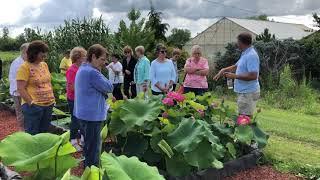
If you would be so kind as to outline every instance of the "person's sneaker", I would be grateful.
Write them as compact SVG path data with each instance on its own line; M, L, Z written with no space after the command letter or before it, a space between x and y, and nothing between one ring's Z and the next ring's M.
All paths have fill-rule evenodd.
M72 146L76 149L77 152L81 152L82 150L82 148L78 143L77 139L72 139L71 142Z

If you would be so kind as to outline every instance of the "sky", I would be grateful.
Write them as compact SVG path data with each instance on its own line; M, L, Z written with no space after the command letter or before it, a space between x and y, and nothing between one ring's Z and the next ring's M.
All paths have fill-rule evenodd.
M272 19L276 21L303 24L309 27L313 27L314 22L311 14L315 12L320 13L320 0L228 0L1 0L0 13L0 28L5 26L9 28L11 37L23 32L24 27L39 27L44 30L50 29L63 23L64 19L70 19L78 17L102 17L111 30L116 31L121 19L126 19L126 15L129 10L134 7L142 12L142 16L146 16L150 8L150 1L155 8L163 13L163 20L170 25L170 30L173 28L182 28L189 29L193 36L201 32L219 19L224 16L243 18L263 14L267 14Z

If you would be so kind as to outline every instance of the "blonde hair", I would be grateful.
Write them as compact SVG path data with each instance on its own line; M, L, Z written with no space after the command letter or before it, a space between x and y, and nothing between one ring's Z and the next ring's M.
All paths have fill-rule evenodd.
M132 48L131 47L127 45L127 47L126 45L123 49L123 53L129 52L130 54L134 53L132 52Z
M20 46L20 50L21 52L26 51L30 43L24 43Z
M72 61L72 63L74 63L82 57L86 57L87 53L87 51L82 47L76 47L72 49L70 53L70 57Z
M197 45L194 45L191 50L192 54L196 53L194 52L199 52L201 56L202 54L202 50L201 46Z
M137 46L135 49L136 52L140 52L142 54L146 53L145 52L145 50L144 46Z

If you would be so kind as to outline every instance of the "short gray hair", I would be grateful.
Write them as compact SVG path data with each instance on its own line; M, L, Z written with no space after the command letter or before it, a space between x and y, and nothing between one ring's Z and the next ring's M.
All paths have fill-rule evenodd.
M137 46L135 49L136 53L137 51L140 52L142 54L146 53L145 52L145 50L144 46Z
M194 45L191 50L192 54L197 51L198 52L202 55L202 50L201 46L198 45Z
M21 53L22 51L26 51L30 43L23 43L20 47L20 48Z

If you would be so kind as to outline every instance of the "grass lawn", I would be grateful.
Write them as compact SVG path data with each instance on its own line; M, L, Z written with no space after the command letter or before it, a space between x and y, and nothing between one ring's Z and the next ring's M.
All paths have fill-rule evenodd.
M281 171L304 175L309 178L316 177L320 178L320 117L315 115L307 115L300 113L276 109L262 105L259 106L262 107L262 111L257 118L259 124L266 132L270 134L270 138L267 147L263 150L267 161L272 163L275 168ZM230 105L233 109L237 107L233 100L227 100L226 104Z
M0 51L0 59L4 61L12 61L21 54L20 53L19 51Z

